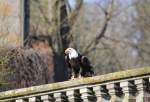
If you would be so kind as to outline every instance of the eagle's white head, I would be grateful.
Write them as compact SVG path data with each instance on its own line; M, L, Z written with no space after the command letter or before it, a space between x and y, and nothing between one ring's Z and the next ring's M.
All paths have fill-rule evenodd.
M69 58L69 59L76 58L78 57L78 53L75 49L71 48L67 48L65 51L65 54L68 54Z

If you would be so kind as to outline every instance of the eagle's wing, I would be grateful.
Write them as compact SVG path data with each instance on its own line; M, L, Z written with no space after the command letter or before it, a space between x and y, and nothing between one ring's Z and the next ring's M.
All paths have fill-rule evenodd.
M69 62L69 58L66 54L65 58L65 62L68 68L71 68L71 66Z
M90 62L86 56L82 56L81 59L81 63L85 66L90 66Z
M88 74L87 73L91 75L84 75L87 76L92 76L94 73L93 68L89 60L86 56L81 56L81 61L80 59L81 63L82 70L84 74Z
M71 65L69 59L69 58L66 54L65 58L65 62L67 67L68 75L69 80L72 76L72 70Z

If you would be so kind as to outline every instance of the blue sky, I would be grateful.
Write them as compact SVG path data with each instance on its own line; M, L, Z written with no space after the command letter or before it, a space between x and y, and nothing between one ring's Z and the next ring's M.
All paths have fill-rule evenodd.
M75 5L75 0L69 0L69 2L71 6Z
M133 0L119 0L121 1L125 4L132 4L133 2ZM97 1L98 0L84 0L85 3L93 3ZM73 7L75 4L75 0L69 0L70 5Z
M73 7L75 4L75 0L69 0L70 5ZM84 0L85 3L92 3L96 1L97 0Z
M96 1L97 0L84 0L84 2L92 3Z

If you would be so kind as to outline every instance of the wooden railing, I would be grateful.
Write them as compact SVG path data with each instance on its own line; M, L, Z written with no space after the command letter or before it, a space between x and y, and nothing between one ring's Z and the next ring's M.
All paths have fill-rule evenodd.
M149 95L150 89L150 67L146 67L148 68L142 68L129 70L118 72L97 76L85 78L82 78L68 81L50 84L43 85L39 86L34 86L32 87L19 89L2 92L0 94L0 102L150 102L150 93Z

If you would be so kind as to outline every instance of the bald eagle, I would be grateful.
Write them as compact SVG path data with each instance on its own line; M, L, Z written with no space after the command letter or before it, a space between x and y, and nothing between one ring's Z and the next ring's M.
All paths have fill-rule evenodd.
M70 73L69 78L74 79L74 78L85 77L89 77L93 75L94 74L93 69L93 68L90 63L90 62L87 57L82 55L75 50L76 49L71 48L67 48L65 51L65 57L66 65L68 66Z

